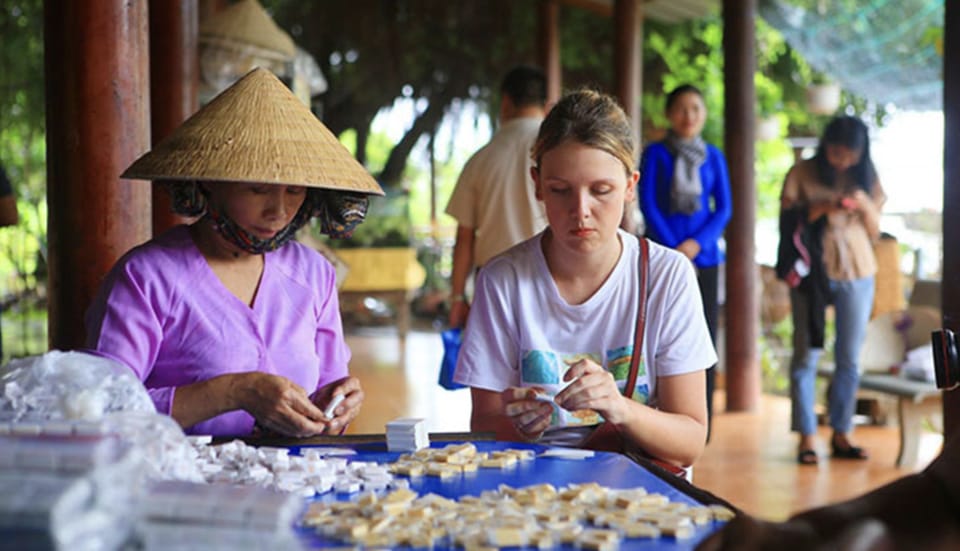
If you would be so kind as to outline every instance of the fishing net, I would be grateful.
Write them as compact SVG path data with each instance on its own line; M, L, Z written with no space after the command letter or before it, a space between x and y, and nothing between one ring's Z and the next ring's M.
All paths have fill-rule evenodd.
M845 89L859 96L884 104L893 104L904 110L942 110L942 92L944 0L761 0L758 6L761 17L781 32L787 41L815 69L830 76Z

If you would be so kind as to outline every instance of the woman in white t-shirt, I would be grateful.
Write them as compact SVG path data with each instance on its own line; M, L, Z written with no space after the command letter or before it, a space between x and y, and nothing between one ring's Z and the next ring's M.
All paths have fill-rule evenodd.
M632 399L623 395L633 349L640 290L638 283L641 249L638 238L619 229L625 202L634 200L638 173L634 170L635 148L632 127L622 110L610 96L584 89L563 97L544 120L532 153L537 198L543 201L550 226L543 232L490 260L480 272L454 380L471 387L473 405L471 428L476 431L492 431L502 440L540 441L549 444L594 447L589 437L603 420L615 428L624 449L636 449L659 460L679 466L691 465L703 450L706 434L705 369L717 362L703 313L696 277L690 262L680 253L649 242L646 328Z

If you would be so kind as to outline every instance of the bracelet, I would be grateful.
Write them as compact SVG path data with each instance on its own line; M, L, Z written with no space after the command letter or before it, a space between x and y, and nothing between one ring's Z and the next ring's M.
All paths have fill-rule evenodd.
M450 302L452 303L463 302L467 302L466 295L463 293L459 293L461 294L457 294L450 297Z

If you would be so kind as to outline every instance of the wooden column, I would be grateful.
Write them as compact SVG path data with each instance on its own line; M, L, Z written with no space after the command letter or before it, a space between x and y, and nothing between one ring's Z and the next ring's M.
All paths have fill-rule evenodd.
M150 237L150 186L144 182L120 181L119 174L138 156L149 148L149 120L147 3L122 0L89 0L81 2L46 2L44 9L45 78L46 88L48 237L49 258L48 319L50 348L71 349L83 346L85 332L83 316L104 276L121 254Z
M634 128L635 143L639 144L641 120L642 18L639 0L614 0L613 22L615 26L614 52L615 76L615 94Z
M539 4L538 31L538 52L539 64L546 74L547 86L547 93L546 104L548 108L557 102L560 98L562 86L562 74L560 57L559 34L559 5L557 0L540 0Z
M727 244L725 322L725 339L726 405L728 411L753 410L758 406L761 390L761 376L757 345L759 330L759 317L757 283L758 275L755 259L755 226L757 197L754 173L754 120L755 98L754 80L755 62L754 44L756 0L723 0L725 100L725 128L724 145L730 174L733 208L732 217L725 234Z
M198 55L198 0L149 1L150 53L150 79L152 143L156 144L171 133L198 109L199 60ZM155 182L152 191L153 235L157 235L178 224L185 223L190 220L172 213L170 196Z
M944 82L943 101L944 127L944 188L942 231L943 241L942 311L944 326L960 333L960 249L955 245L960 237L960 217L946 216L946 213L956 213L960 207L960 2L947 0L944 4L945 16L943 54L943 78ZM960 389L944 393L944 422L946 435L960 434Z
M213 15L230 5L229 0L199 0L199 20L203 21L207 18Z

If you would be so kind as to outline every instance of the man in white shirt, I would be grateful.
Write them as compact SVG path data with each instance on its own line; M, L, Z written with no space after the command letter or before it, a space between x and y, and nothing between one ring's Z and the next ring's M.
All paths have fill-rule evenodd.
M545 113L546 79L542 70L528 66L517 66L506 75L501 86L500 127L488 143L474 154L465 165L446 209L446 213L457 219L458 227L453 259L449 323L450 327L463 327L469 310L465 294L467 281L475 267L481 267L492 257L540 232L547 225L542 206L536 198L534 184L530 175L531 162L530 153Z

